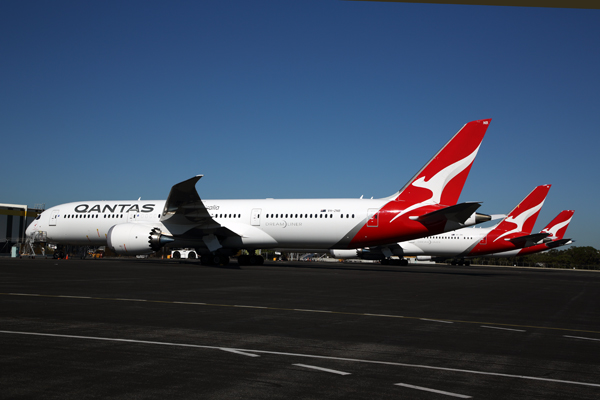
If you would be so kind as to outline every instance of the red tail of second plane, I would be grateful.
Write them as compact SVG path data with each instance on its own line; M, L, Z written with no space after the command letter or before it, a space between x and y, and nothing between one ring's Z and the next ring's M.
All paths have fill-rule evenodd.
M569 224L574 214L574 210L564 210L558 215L540 232L545 232L551 235L547 238L551 240L563 239Z
M510 212L487 236L472 249L468 253L469 256L479 255L512 250L529 246L549 235L544 233L531 235L532 230L551 186L552 185L542 185L537 187Z

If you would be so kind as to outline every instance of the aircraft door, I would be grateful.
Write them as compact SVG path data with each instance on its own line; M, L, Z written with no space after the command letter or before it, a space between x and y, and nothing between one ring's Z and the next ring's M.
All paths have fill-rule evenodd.
M261 209L252 209L251 220L251 225L254 226L260 226L260 219Z
M137 211L129 211L128 214L128 222L134 222L137 218L138 214Z
M60 213L60 211L58 210L54 210L51 215L49 223L50 226L56 226L57 219Z
M368 221L367 223L367 227L378 227L379 215L379 209L368 209L367 214Z

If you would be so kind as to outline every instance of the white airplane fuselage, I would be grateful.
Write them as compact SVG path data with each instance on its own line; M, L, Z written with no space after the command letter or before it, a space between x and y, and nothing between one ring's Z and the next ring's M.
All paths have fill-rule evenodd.
M238 243L231 243L232 247L276 248L274 247L328 249L333 247L355 228L365 225L369 209L380 209L385 203L385 199L303 199L289 200L260 199L256 200L203 200L212 218L222 226L239 234L239 238L233 237L227 239ZM28 236L37 231L46 231L48 243L98 246L107 244L108 233L113 226L121 224L137 224L159 228L163 232L170 235L184 234L173 225L165 226L160 220L165 200L141 201L85 201L62 204L46 210L27 230ZM190 229L186 226L181 229Z
M465 228L452 232L448 232L433 236L416 239L402 243L402 255L411 256L429 255L430 256L446 256L451 257L466 254L469 250L482 241L493 228Z

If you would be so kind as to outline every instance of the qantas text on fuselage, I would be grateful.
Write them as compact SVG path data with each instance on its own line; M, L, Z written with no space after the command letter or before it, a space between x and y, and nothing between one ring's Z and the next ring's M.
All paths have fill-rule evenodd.
M124 213L137 212L150 213L154 211L156 204L152 203L148 204L112 204L114 205L106 204L96 204L92 205L83 203L78 205L74 207L74 212L79 214L92 213L104 214L105 213Z

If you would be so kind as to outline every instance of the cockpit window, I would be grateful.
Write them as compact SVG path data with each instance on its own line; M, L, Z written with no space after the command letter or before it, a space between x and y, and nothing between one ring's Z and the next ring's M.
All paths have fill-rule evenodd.
M39 214L38 216L37 214L36 220L42 219L41 218L41 214Z

